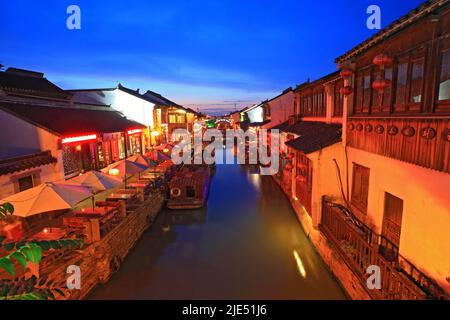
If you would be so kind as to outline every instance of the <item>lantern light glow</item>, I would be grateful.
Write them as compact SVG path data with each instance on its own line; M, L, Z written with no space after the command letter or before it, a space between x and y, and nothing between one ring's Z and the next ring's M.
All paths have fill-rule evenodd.
M119 169L115 168L113 168L109 170L108 173L109 175L114 176L118 176L120 172Z
M65 144L77 142L80 142L94 140L98 139L96 134L89 134L91 135L77 136L73 137L69 137L62 139L62 143Z
M128 136L129 135L140 133L142 132L142 129L134 129L132 130L128 130L127 134L128 132Z

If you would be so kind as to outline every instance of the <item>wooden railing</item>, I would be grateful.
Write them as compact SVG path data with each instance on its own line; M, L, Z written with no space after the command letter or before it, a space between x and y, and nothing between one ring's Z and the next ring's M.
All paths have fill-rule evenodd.
M421 272L409 261L399 255L397 246L382 236L376 233L358 219L347 209L340 205L329 202L324 199L322 203L322 216L320 229L334 245L349 266L365 286L368 277L367 268L372 265L379 267L381 272L381 290L367 290L374 299L404 299L408 300L425 299L446 299L445 293L436 283Z

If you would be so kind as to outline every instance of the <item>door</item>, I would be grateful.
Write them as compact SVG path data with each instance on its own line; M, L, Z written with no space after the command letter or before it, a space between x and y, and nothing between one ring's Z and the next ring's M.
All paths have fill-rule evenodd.
M382 234L395 245L399 248L400 241L402 220L403 210L403 200L391 194L387 193L385 195L385 201L383 222L382 229Z
M312 161L302 154L297 153L297 162L295 182L296 184L296 196L310 216L312 215L312 184L313 174Z

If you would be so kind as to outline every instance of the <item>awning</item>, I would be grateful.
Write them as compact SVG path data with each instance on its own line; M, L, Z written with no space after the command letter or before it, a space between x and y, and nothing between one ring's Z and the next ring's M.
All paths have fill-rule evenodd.
M297 138L286 142L285 145L303 153L308 154L342 141L342 124L331 124L320 122L316 122L300 121L291 126L281 126L280 131L292 133L300 136Z
M126 118L120 113L109 107L98 107L76 106L72 107L64 106L53 106L7 102L0 101L0 109L1 109L30 123L46 129L61 136L65 136L84 135L88 133L107 133L122 132L130 129L145 128L145 126L135 121Z

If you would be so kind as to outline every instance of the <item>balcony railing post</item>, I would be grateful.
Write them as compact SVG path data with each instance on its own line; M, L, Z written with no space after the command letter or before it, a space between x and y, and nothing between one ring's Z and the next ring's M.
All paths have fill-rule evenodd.
M387 299L425 299L426 295L423 289L428 289L424 284L423 279L428 279L413 266L408 261L408 265L412 270L407 273L403 270L399 270L399 265L403 264L403 259L399 261L398 249L392 242L377 234L351 214L348 210L339 205L326 201L323 197L322 202L322 217L320 227L322 231L335 246L338 252L348 261L349 265L362 282L366 281L366 270L369 265L375 265L379 267L381 271L381 290L378 292L368 292L375 297L381 297ZM391 252L390 260L386 259L380 251L381 246L385 252ZM414 276L414 273L419 273L419 276ZM420 282L413 280L420 279ZM395 260L391 258L395 256Z

